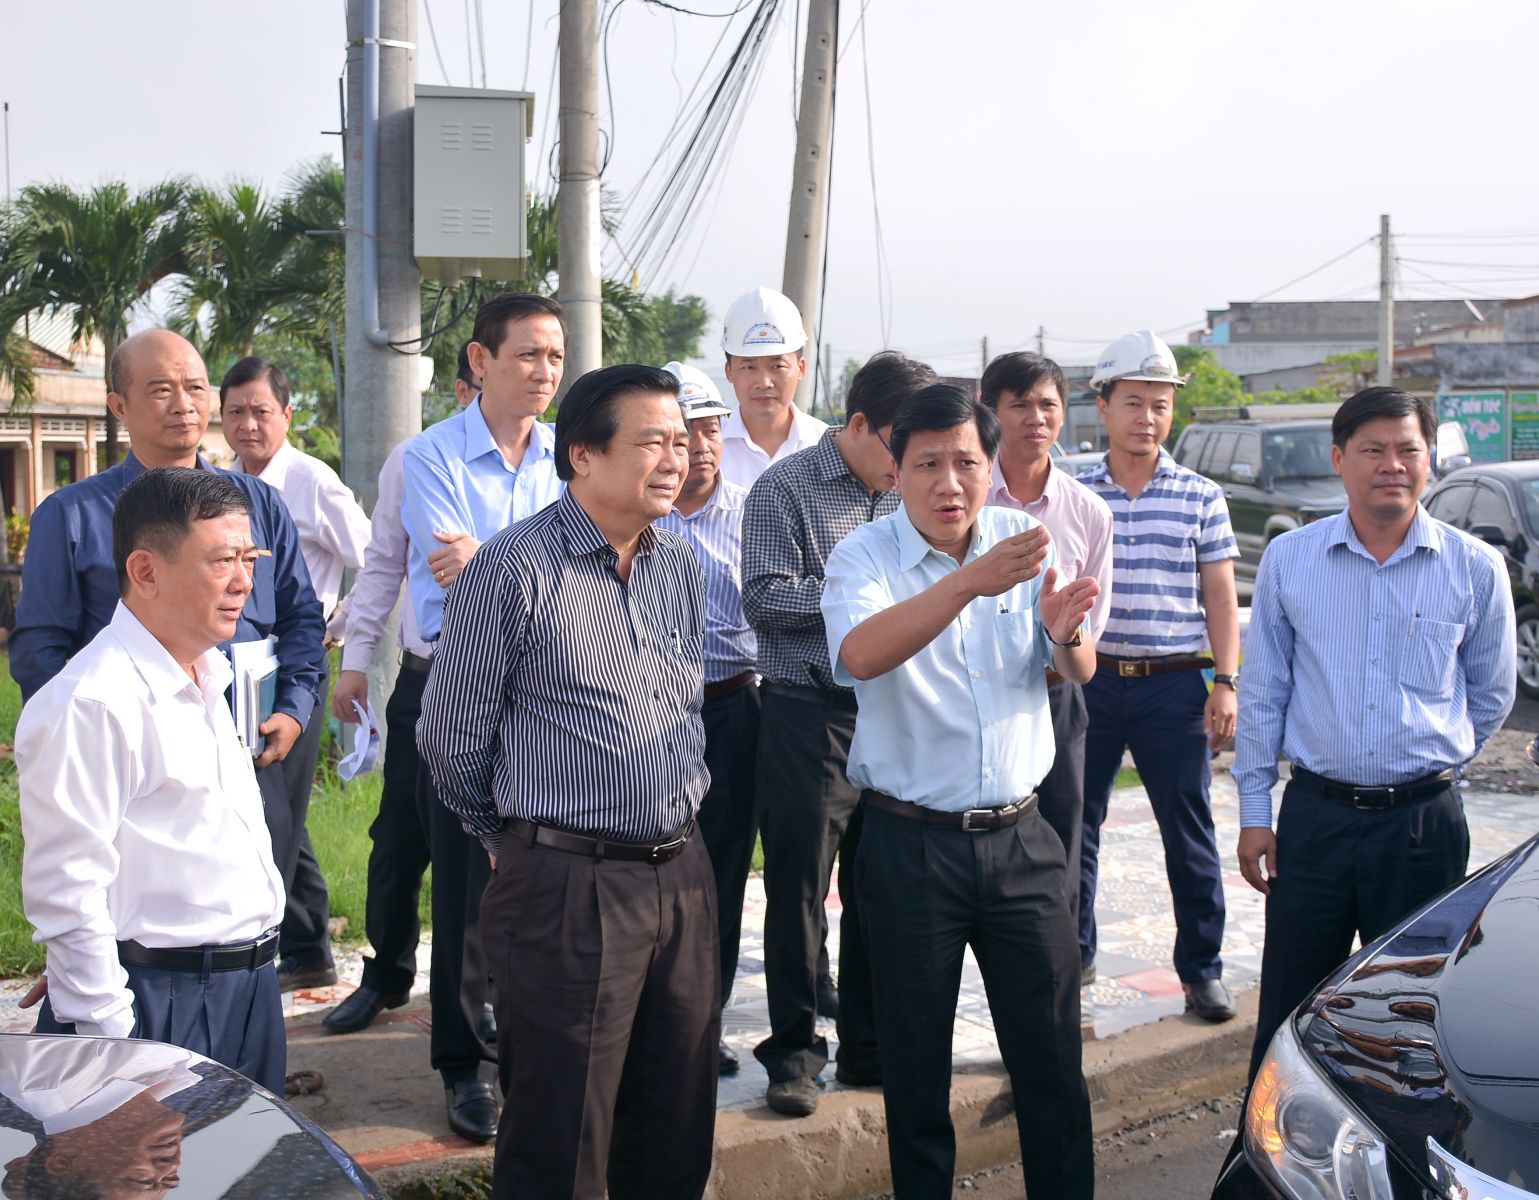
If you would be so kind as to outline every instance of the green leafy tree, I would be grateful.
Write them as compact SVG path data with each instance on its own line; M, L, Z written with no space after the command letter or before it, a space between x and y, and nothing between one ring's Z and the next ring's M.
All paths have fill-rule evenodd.
M130 313L158 282L185 269L187 182L172 178L136 192L120 181L107 182L83 191L58 183L27 186L3 215L4 258L0 262L0 291L29 311L70 312L76 341L96 336L104 343L104 378L110 390L110 362L117 347L126 336ZM106 415L106 451L109 464L121 458L118 423L109 410Z
M1170 437L1172 444L1186 424L1190 423L1194 409L1239 405L1246 399L1239 376L1221 366L1212 351L1200 346L1178 345L1171 348L1179 370L1187 380L1184 387L1177 389L1176 406Z

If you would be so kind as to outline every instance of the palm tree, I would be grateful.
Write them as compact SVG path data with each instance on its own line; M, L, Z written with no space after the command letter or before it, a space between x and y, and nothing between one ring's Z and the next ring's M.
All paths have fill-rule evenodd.
M133 193L124 182L106 182L81 192L59 182L25 187L4 215L4 257L0 264L0 289L30 310L69 311L77 340L96 336L104 343L104 379L110 391L110 361L126 335L130 312L160 280L183 270L184 205L190 187L183 179L173 178ZM109 409L106 426L108 463L121 459L118 424Z
M218 188L196 188L188 198L184 271L169 315L171 326L198 345L207 360L249 356L257 333L270 321L273 308L289 296L285 269L293 236L284 226L280 207L268 201L258 184L236 180Z

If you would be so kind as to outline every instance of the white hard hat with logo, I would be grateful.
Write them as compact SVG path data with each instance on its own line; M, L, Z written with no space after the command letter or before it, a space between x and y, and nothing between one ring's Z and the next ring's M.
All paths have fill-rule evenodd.
M1175 358L1167 344L1151 331L1144 330L1121 336L1100 354L1089 387L1097 390L1118 380L1130 380L1171 383L1178 388L1184 386L1185 380L1180 374Z
M697 368L673 360L662 368L672 374L680 383L678 400L685 420L714 416L729 416L732 410L723 403L716 387L709 377Z
M724 319L722 348L726 354L747 357L758 357L800 352L808 340L797 306L780 292L760 287L737 298L728 309Z

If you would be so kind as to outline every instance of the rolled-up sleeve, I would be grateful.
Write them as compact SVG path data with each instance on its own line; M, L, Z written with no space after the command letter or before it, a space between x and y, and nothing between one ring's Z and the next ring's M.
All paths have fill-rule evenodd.
M851 631L863 621L893 606L895 602L885 576L871 552L868 539L856 536L845 539L835 547L827 562L820 609L825 628L830 660L833 665L835 681L844 686L855 686L857 680L846 669L841 658L842 643Z
M108 890L119 874L120 860L115 843L122 816L123 796L129 794L136 770L133 749L140 741L132 730L124 729L110 707L102 701L72 697L65 705L26 709L18 723L15 747L23 838L22 897L24 910L46 952L50 1004L59 1022L73 1022L81 1035L128 1037L135 1024L134 1000L118 958L116 928L109 911Z

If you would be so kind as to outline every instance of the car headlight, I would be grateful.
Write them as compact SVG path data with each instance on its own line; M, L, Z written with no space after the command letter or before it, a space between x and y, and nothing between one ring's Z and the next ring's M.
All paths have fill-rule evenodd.
M1393 1200L1383 1141L1377 1131L1336 1093L1302 1050L1291 1019L1279 1029L1252 1086L1245 1116L1245 1142L1252 1161L1285 1195L1303 1200Z

